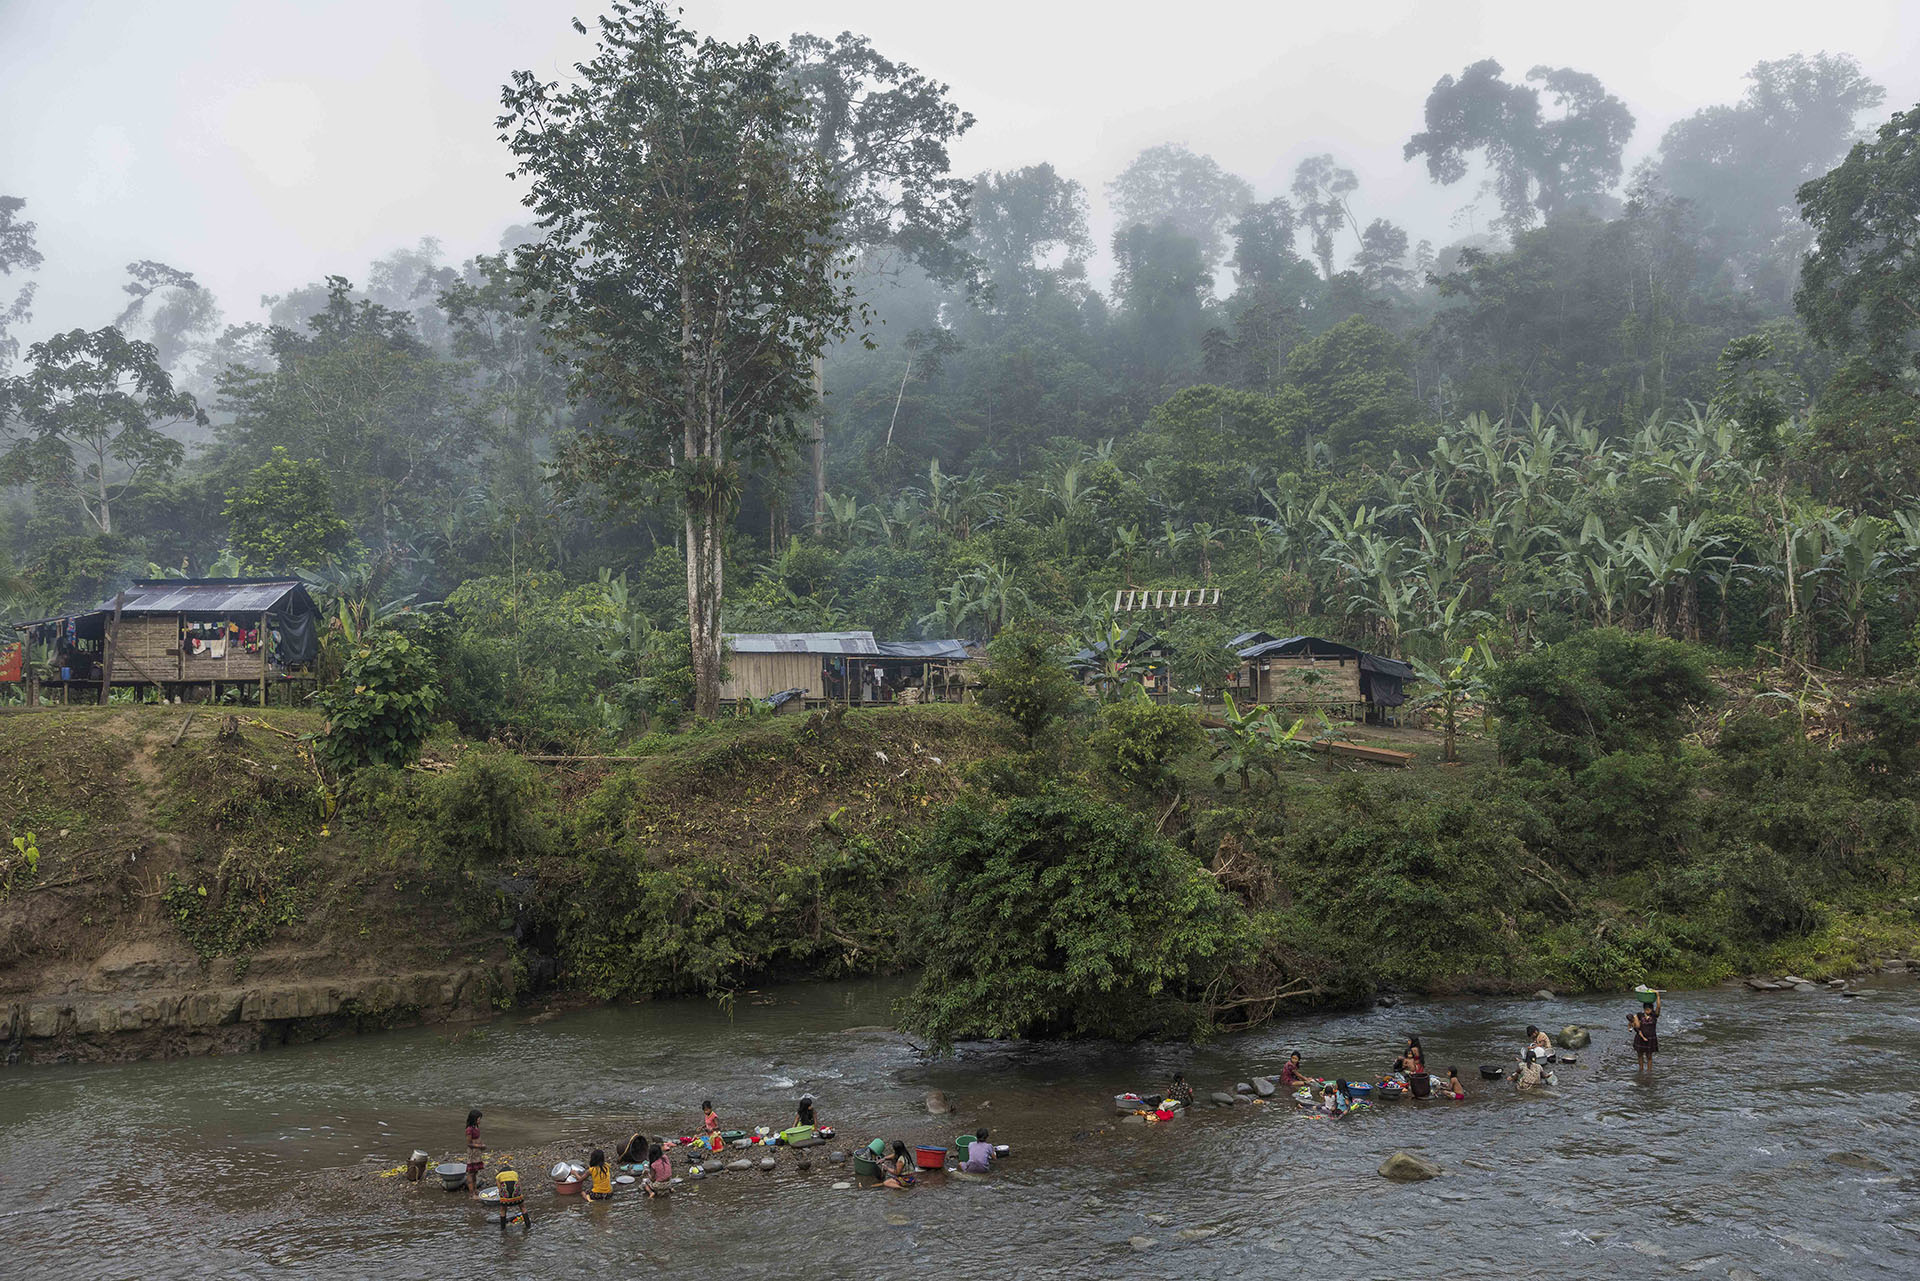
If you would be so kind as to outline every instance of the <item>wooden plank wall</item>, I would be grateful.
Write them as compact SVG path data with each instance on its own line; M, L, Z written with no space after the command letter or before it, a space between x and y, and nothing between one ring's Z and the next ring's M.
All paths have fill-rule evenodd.
M1357 703L1361 701L1358 659L1323 658L1310 662L1306 657L1275 657L1253 660L1254 667L1268 669L1259 671L1259 702L1276 704Z
M807 698L823 698L821 674L827 655L778 653L733 654L729 660L731 678L720 686L720 699L764 698L786 689L805 688Z
M176 615L123 615L118 625L113 676L113 684L133 684L179 680L181 676L181 642L179 621Z

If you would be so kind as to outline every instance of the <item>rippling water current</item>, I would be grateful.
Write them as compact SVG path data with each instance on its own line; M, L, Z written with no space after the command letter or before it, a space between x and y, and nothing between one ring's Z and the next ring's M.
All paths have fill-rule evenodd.
M1722 989L1676 995L1666 1010L1656 1075L1637 1077L1619 1000L1452 1000L1292 1021L1199 1048L981 1045L932 1062L884 1026L897 985L864 983L794 986L744 998L731 1017L707 1004L675 1003L581 1011L535 1025L514 1017L471 1029L427 1028L217 1060L0 1071L0 1275L113 1277L278 1275L512 1277L669 1269L721 1276L868 1276L924 1268L943 1276L1292 1277L1920 1276L1920 987L1894 977L1865 984L1862 999ZM711 1096L728 1124L781 1122L804 1090L845 1140L880 1136L939 1142L981 1123L1016 1151L986 1183L940 1178L907 1192L831 1189L845 1167L730 1175L687 1186L669 1202L563 1200L532 1173L533 1233L504 1236L461 1196L376 1175L419 1146L444 1160L461 1149L465 1108L480 1105L494 1149L609 1146L632 1130L684 1132ZM1408 1033L1420 1034L1436 1066L1459 1065L1472 1097L1464 1103L1385 1104L1333 1125L1274 1108L1207 1109L1159 1128L1115 1125L1109 1095L1183 1067L1202 1093L1271 1071L1297 1046L1314 1074L1378 1077ZM1525 1023L1589 1025L1596 1042L1554 1088L1527 1095L1478 1079L1477 1064L1510 1058ZM1410 1186L1382 1181L1374 1167L1400 1147L1438 1161L1446 1177ZM936 1087L954 1099L956 1117L929 1118L921 1100Z

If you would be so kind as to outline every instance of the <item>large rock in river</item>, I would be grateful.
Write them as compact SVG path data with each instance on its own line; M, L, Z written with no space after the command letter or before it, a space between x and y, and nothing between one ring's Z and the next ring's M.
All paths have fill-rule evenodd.
M1874 1158L1857 1152L1844 1151L1830 1154L1824 1158L1826 1163L1864 1171L1877 1172L1890 1172L1890 1167Z
M1234 1105L1237 1101L1234 1095L1224 1092L1215 1092L1211 1094L1211 1102L1216 1106L1228 1107Z
M936 1115L948 1114L952 1109L948 1100L942 1091L934 1090L927 1093L925 1097L926 1110L931 1114Z
M1591 1043L1591 1035L1580 1025L1566 1025L1560 1032L1559 1043L1562 1048L1576 1050L1587 1048Z
M1425 1181L1439 1176L1443 1172L1440 1166L1404 1151L1397 1151L1388 1157L1377 1170L1381 1176L1394 1181Z
M1256 1092L1261 1098L1271 1098L1275 1092L1275 1087L1270 1078L1257 1077L1252 1081Z

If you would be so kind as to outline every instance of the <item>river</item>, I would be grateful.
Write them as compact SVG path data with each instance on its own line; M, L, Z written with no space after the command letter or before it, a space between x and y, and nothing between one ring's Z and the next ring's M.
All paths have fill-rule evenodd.
M803 985L744 996L732 1014L694 1001L582 1010L537 1023L513 1015L480 1027L408 1030L245 1056L117 1066L17 1069L0 1073L0 1274L102 1278L300 1275L567 1276L651 1268L740 1276L1026 1276L1323 1278L1658 1275L1912 1277L1920 1274L1920 989L1902 975L1861 981L1862 997L1717 989L1675 995L1665 1010L1656 1075L1639 1079L1626 1038L1623 999L1451 1000L1292 1020L1200 1047L979 1045L930 1061L884 1025L898 986L879 982ZM467 1106L484 1108L483 1134L495 1150L611 1145L632 1130L684 1132L712 1097L727 1124L782 1122L803 1090L814 1093L839 1145L877 1135L938 1142L983 1123L1015 1152L985 1183L941 1178L907 1192L832 1189L846 1170L827 1164L710 1178L663 1202L562 1199L529 1167L534 1231L504 1235L463 1197L377 1175L420 1145L440 1160L459 1151ZM1183 1068L1203 1093L1278 1067L1298 1047L1313 1074L1378 1076L1409 1032L1420 1034L1434 1065L1459 1065L1471 1096L1465 1103L1386 1103L1334 1125L1274 1107L1208 1108L1157 1128L1115 1124L1109 1095ZM1478 1079L1477 1064L1510 1058L1526 1023L1589 1025L1596 1042L1553 1088L1528 1095ZM1382 1157L1404 1147L1446 1167L1444 1178L1403 1186L1376 1176ZM922 1097L944 1089L958 1115L929 1118Z

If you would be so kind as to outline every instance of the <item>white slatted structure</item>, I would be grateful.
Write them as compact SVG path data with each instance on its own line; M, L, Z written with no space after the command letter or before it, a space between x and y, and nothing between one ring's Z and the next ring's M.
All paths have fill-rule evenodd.
M1216 608L1220 603L1220 589L1216 587L1166 589L1121 589L1116 591L1113 607L1115 613L1132 613L1153 611Z

